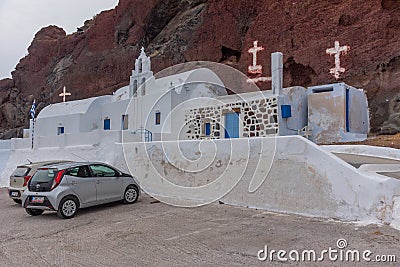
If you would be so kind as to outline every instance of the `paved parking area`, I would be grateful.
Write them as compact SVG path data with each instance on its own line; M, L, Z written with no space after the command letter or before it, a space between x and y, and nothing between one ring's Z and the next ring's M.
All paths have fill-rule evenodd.
M310 249L321 251L330 247L336 248L336 241L340 238L346 238L349 248L362 251L368 249L376 254L387 255L396 255L399 263L372 263L368 266L400 266L400 232L387 226L362 226L291 215L272 213L266 211L234 207L217 203L198 208L176 208L156 201L149 196L143 195L139 202L133 205L124 205L116 203L81 210L72 220L60 220L54 212L45 212L42 216L31 217L18 205L9 200L5 189L0 189L0 266L97 266L274 266L299 265L299 263L291 262L282 263L265 261L261 263L257 258L257 252L267 245L269 249L299 250ZM322 262L310 262L307 266L366 266L364 262L357 264L352 263L332 262L326 259Z

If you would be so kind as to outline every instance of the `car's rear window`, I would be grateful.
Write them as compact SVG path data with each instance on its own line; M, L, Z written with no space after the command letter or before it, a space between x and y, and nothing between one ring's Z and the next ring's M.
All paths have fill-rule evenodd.
M18 177L22 177L26 175L27 175L27 174L30 170L30 168L26 167L17 167L14 171L11 176Z
M57 174L57 169L38 169L33 177L31 181L38 182L36 183L48 182L52 181L55 176L56 172Z

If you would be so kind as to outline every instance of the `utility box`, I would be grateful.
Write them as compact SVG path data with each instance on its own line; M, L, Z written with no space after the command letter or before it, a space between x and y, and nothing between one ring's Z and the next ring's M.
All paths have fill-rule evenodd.
M291 116L291 105L281 105L281 110L282 118L290 118Z
M323 144L339 142L361 141L366 139L369 129L369 115L367 98L365 92L361 89L357 89L353 87L349 86L344 83L338 83L319 86L308 87L308 125L311 129L311 140L318 144Z

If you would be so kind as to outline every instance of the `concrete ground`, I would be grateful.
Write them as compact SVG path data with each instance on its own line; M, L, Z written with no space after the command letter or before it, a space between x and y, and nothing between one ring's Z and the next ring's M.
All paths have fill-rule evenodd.
M347 249L363 251L371 250L372 258L376 255L396 255L398 263L381 263L373 262L347 263L339 261L330 261L327 254L323 262L308 262L306 266L400 266L400 231L384 226L371 225L363 226L320 219L266 212L267 211L234 207L216 203L199 208L178 208L159 203L145 194L135 205L124 205L116 203L81 210L74 219L60 220L54 212L45 212L42 216L32 217L26 214L24 209L10 200L5 189L0 189L0 266L87 266L270 266L305 265L301 262L290 262L282 263L266 261L262 262L257 259L257 253L267 245L269 249L290 251L295 249L299 251L314 249L318 254L325 249L337 249L336 243L339 238L347 239Z

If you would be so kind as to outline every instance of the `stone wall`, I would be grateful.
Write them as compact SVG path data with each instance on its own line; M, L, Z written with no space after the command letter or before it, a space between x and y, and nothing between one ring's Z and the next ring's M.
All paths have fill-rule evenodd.
M239 112L241 137L263 137L278 134L278 102L276 97L271 97L267 98L263 98L247 102L237 102L199 108L190 109L185 111L185 124L188 128L187 133L187 139L219 139L224 137L224 114L234 112ZM204 128L205 123L210 123L210 135L206 137Z

